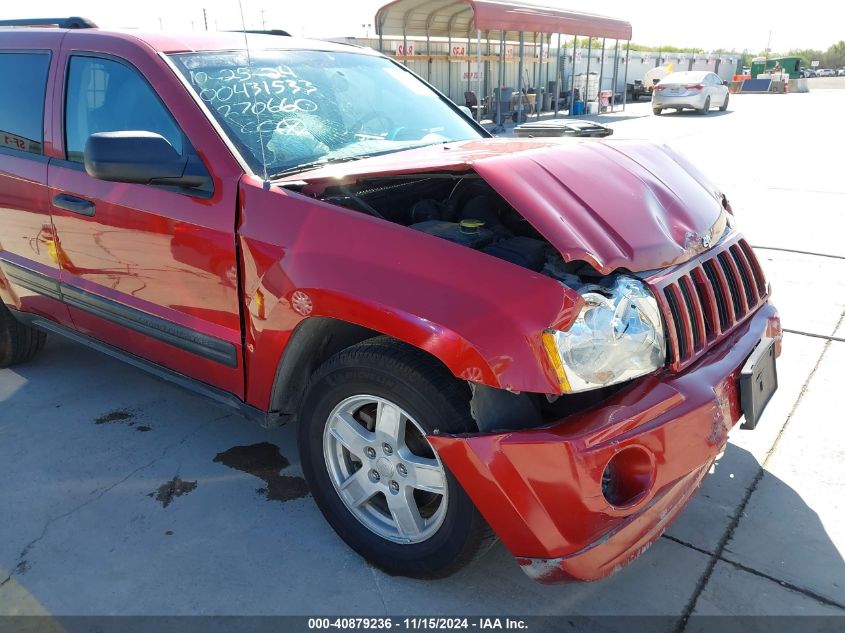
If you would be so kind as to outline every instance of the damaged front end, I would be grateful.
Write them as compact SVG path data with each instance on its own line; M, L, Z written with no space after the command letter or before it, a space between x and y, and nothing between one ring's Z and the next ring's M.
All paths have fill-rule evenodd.
M613 387L662 368L666 354L663 326L657 301L643 281L633 274L613 272L607 275L585 261L567 257L486 181L472 170L453 174L429 172L391 176L377 175L356 178L354 182L322 182L297 185L302 192L332 203L462 246L558 281L577 299L574 320L547 323L545 329L536 333L538 359L553 377L548 393L515 393L509 389L498 389L471 380L473 416L481 431L534 427L608 397ZM593 392L578 398L558 397ZM479 278L476 283L484 286L489 282Z
M523 333L544 373L558 380L544 393L504 389L470 379L472 414L480 432L468 436L432 435L428 439L491 526L530 577L542 582L600 579L635 559L661 534L691 498L727 441L727 434L744 413L739 386L743 365L762 343L779 353L780 324L763 273L748 243L733 229L731 209L723 195L682 159L667 149L641 143L579 142L498 142L490 140L412 151L391 167L381 159L284 183L287 188L427 235L423 239L444 239L557 281L579 297L565 321L546 323L541 331ZM496 281L480 278L473 283L486 286Z
M680 373L662 371L630 383L603 401L541 428L462 436L430 436L431 443L525 572L539 582L586 581L603 578L637 558L669 525L685 506L726 444L728 432L743 414L737 385L741 366L766 334L776 335L777 311L767 303L699 359L694 368Z

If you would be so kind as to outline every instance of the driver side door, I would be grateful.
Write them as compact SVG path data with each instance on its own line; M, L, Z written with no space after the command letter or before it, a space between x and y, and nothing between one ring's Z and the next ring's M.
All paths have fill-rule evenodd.
M69 49L62 52L63 90L58 91L63 159L50 161L48 180L59 253L61 288L74 325L79 332L193 378L243 397L243 372L235 239L237 176L213 177L204 190L101 181L89 176L84 167L84 147L89 135L99 132L148 131L160 134L181 154L195 151L211 175L215 172L207 154L196 152L205 139L192 141L162 96L168 79L149 80L132 61L99 51ZM175 104L180 114L191 113L191 102ZM148 66L156 60L141 59Z

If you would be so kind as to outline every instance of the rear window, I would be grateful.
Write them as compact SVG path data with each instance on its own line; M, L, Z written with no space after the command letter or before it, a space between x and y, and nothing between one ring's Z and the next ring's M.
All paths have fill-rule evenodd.
M15 53L0 52L0 75L4 84L0 92L0 147L35 154L43 154L43 116L49 61L49 53Z
M704 72L688 71L686 72L680 72L672 73L663 78L660 83L668 84L671 83L698 83L702 82L708 73Z

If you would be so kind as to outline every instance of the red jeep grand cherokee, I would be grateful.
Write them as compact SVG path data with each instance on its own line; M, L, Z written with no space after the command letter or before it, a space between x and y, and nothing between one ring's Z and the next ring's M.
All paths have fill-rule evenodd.
M687 162L665 147L639 142L496 139L406 68L368 49L275 36L232 34L166 34L57 28L5 29L0 38L0 349L0 366L28 360L43 346L45 332L61 334L215 398L270 426L297 421L302 466L314 498L332 527L357 552L390 573L432 577L451 573L469 561L495 532L531 577L544 582L599 579L633 560L662 533L693 495L741 415L752 428L776 386L775 361L782 333L759 262L737 230L726 198Z

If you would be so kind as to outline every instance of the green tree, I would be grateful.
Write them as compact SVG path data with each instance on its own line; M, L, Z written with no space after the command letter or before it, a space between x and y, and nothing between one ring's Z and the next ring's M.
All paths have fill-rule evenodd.
M701 54L706 52L704 49L695 47L679 47L671 45L645 45L632 42L630 46L630 50L635 51L660 51L668 53L680 53Z
M799 57L801 61L800 65L804 67L810 67L812 60L821 60L822 52L814 49L792 49L787 52L786 56Z
M821 56L824 67L831 68L839 68L845 66L845 41L839 41L839 42L830 46Z

